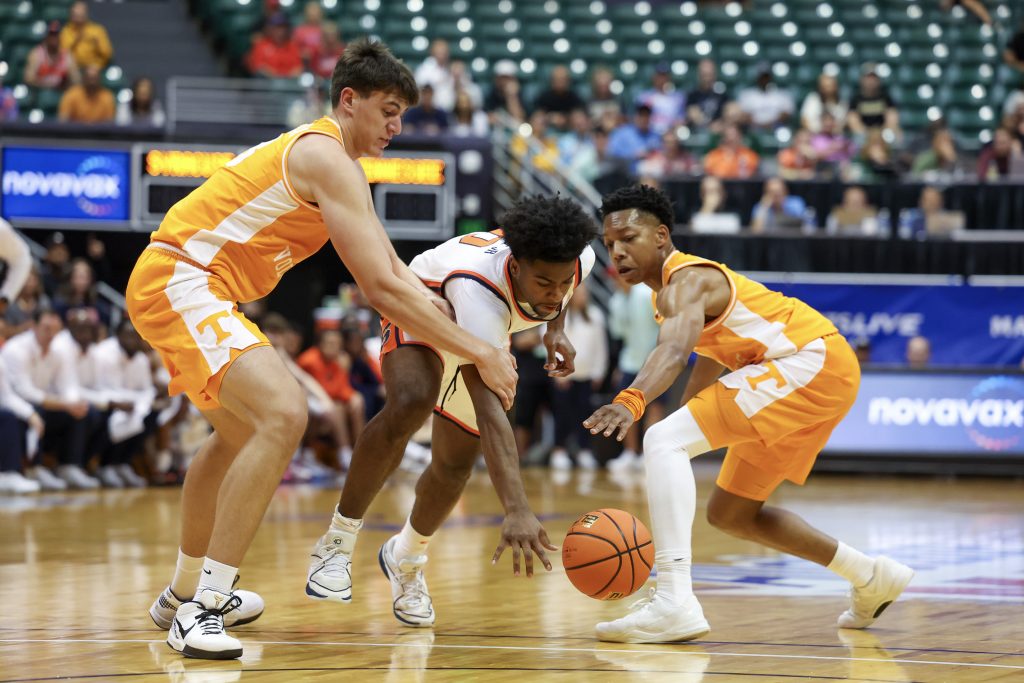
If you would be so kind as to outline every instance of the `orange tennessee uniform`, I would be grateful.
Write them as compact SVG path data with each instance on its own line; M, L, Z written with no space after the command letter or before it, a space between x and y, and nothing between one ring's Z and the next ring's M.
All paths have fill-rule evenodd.
M248 302L268 295L286 271L320 249L329 238L317 206L302 199L293 189L287 173L288 154L298 138L312 134L326 135L343 144L339 124L326 116L245 151L214 173L207 181L170 209L134 268L127 290L128 313L139 332L160 354L171 375L170 394L185 392L201 409L215 409L222 376L237 357L250 348L270 344L261 331L237 310L237 302Z
M842 420L854 402L859 385L860 367L850 346L825 316L797 299L784 296L713 261L674 251L663 264L662 279L666 286L673 274L686 267L713 267L724 274L732 290L729 304L719 317L706 323L694 351L723 365L732 371L693 397L687 405L712 448L729 447L717 484L732 494L763 501L785 478L802 485L835 426ZM661 320L654 297L656 319Z

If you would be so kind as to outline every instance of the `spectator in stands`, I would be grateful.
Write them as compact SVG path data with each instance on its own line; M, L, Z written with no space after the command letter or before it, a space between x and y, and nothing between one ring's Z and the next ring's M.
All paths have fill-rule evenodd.
M365 343L365 339L358 327L346 326L342 331L344 350L350 360L349 375L350 384L362 396L365 408L365 419L369 420L381 410L385 397L385 389L378 359L369 353Z
M4 76L0 73L0 122L11 121L16 121L19 115L19 107L17 99L14 95L13 89L3 84Z
M338 60L344 52L345 45L341 37L339 26L334 22L326 21L321 24L322 36L319 47L313 54L309 62L311 71L319 78L330 80Z
M26 443L25 434L26 430L31 430L37 443L44 431L44 422L33 406L12 390L2 361L0 363L0 442L3 446L0 450L0 494L16 494L37 492L41 489L38 482L24 476L22 463L25 457Z
M276 12L268 18L262 35L254 41L246 59L246 64L251 74L268 78L297 78L303 71L303 59L298 45L292 37L290 20L285 12Z
M1006 64L1018 71L1024 72L1024 21L1022 21L1017 30L1008 41L1003 52L1003 58Z
M801 125L812 133L817 133L821 130L822 118L825 113L831 114L839 131L844 127L848 109L848 105L841 97L838 81L834 76L823 73L817 79L817 88L806 96L800 110Z
M402 118L404 127L407 132L413 132L435 136L447 130L449 125L449 118L447 113L436 105L434 88L429 83L422 86L420 90L420 100L417 106L412 107L407 110Z
M1009 117L1015 117L1019 120L1024 118L1024 82L1021 82L1007 97L1004 103L1003 110L1003 115L1004 121Z
M583 108L587 105L573 88L569 68L563 65L558 65L552 71L549 83L549 87L540 93L535 100L534 105L535 109L544 111L548 116L550 125L558 130L564 130L567 124L569 115L574 109Z
M656 65L652 80L652 88L642 92L636 99L636 104L645 104L652 109L651 126L655 132L662 134L684 123L686 112L686 94L676 89L671 79L671 70L668 62L661 62Z
M852 133L857 136L866 137L868 132L873 129L881 129L890 131L898 138L900 134L899 114L895 103L889 95L873 65L865 65L859 84L859 89L851 102L847 123Z
M32 328L10 339L0 350L0 360L4 363L6 374L15 393L32 405L43 419L45 430L41 447L43 451L56 451L59 464L56 476L42 464L38 464L27 473L45 490L62 490L68 487L91 489L98 488L99 482L84 471L88 433L91 421L89 405L81 396L72 359L53 347L54 339L63 327L60 317L52 310L38 310Z
M69 50L61 46L60 36L62 24L58 21L51 21L47 27L47 33L43 40L29 52L25 68L24 77L25 84L38 89L63 90L70 85L77 84L81 78L79 68Z
M1021 143L1013 138L1013 134L1005 128L1001 127L994 132L993 140L982 148L977 161L977 174L979 182L998 180L1008 178L1014 175L1015 166L1020 166L1022 157Z
M912 369L924 369L930 364L931 352L930 342L926 337L920 336L914 336L909 339L906 346L905 356L907 365Z
M455 92L455 98L451 107L447 111L453 111L459 93L464 92L468 94L474 107L481 107L483 103L483 97L481 88L473 81L471 73L467 70L466 63L460 60L454 60L451 64L451 71Z
M806 203L801 197L789 194L787 186L781 178L771 178L765 181L763 195L759 202L754 206L751 217L751 231L756 234L769 233L782 230L799 228L803 227L805 219Z
M430 54L415 71L415 81L421 88L425 85L432 86L437 107L450 112L454 106L455 98L455 82L451 70L449 45L446 40L438 38L431 43Z
M850 341L850 344L853 348L858 361L861 366L870 363L871 347L870 339L867 337L858 337Z
M841 133L834 117L830 112L824 112L821 118L821 129L811 137L811 146L819 162L819 167L823 164L831 168L835 176L841 168L853 155L855 150L851 140Z
M522 159L532 154L532 162L540 170L549 172L553 171L559 155L557 138L549 132L546 113L542 110L537 110L530 116L529 125L529 137L524 137L518 130L509 147L515 157ZM531 141L539 146L539 151L535 150L531 153L530 146Z
M60 43L63 48L69 51L80 68L93 67L101 69L108 65L113 55L113 49L106 30L103 26L89 20L87 3L80 0L73 3L70 8L68 21L60 32Z
M4 266L4 278L0 287L0 318L4 317L12 303L16 301L32 270L32 257L28 245L10 223L0 217L0 261Z
M809 179L814 177L818 163L817 153L811 143L811 134L806 128L801 128L795 133L790 146L780 151L777 157L780 175L787 180L800 179Z
M515 62L509 59L502 59L495 63L493 70L493 83L484 103L484 110L490 115L500 111L506 113L516 121L526 121L525 109L521 97L521 86L518 79L518 68Z
M489 134L490 126L487 114L476 108L468 91L459 91L456 97L455 107L452 113L450 130L453 135L460 137L485 137Z
M72 310L86 308L95 309L104 328L109 328L111 312L110 307L104 300L100 299L97 293L93 268L85 258L77 258L72 261L68 280L59 290L54 300L54 309L66 320L68 312Z
M4 321L7 328L6 333L8 337L16 335L31 326L34 317L37 311L51 308L51 301L43 289L42 280L38 270L34 265L30 270L20 292L7 308L4 314Z
M942 191L935 187L923 187L917 208L903 209L900 214L899 229L899 236L904 239L925 239L931 236L939 236L946 237L952 232L964 227L965 217L962 211L945 211Z
M71 259L70 252L63 233L55 232L48 238L46 245L47 251L43 259L41 274L43 286L46 294L50 297L54 297L59 289L64 286L70 274L70 263Z
M727 124L724 129L719 145L708 153L704 160L704 169L707 174L726 179L748 178L756 174L760 160L758 155L743 143L742 133L736 124Z
M700 190L701 205L691 218L691 228L696 232L720 232L735 233L740 231L740 219L738 214L729 208L726 188L720 179L712 175L706 175L701 179Z
M292 36L298 48L302 59L312 69L313 59L322 51L324 44L324 20L322 7L317 0L311 0L304 5L303 16L303 23L294 29Z
M58 117L61 121L87 124L104 123L112 122L116 116L115 100L112 92L101 83L100 68L93 66L88 66L83 69L82 76L82 83L70 87L63 95L59 103Z
M845 190L841 204L833 209L826 222L826 230L829 235L855 235L872 236L879 233L878 211L868 203L867 195L863 188L854 185Z
M588 170L587 166L595 164L596 156L592 131L592 123L585 109L580 108L573 111L569 118L569 130L558 139L559 158L563 165L577 172L582 172L589 181L593 176L588 177Z
M954 139L948 128L942 126L933 130L930 148L918 154L913 161L911 172L914 176L934 176L940 174L951 174L957 169L958 156Z
M696 162L692 155L683 147L675 130L670 130L661 135L661 147L652 151L638 164L638 175L660 181L667 177L687 175L694 173L696 169Z
M772 130L784 124L791 118L795 107L793 96L786 90L779 88L774 82L770 64L764 63L758 67L756 87L744 89L739 93L738 102L749 124L757 130Z
M611 88L614 80L614 73L605 67L596 67L592 73L590 83L591 89L588 101L587 108L591 121L600 122L607 116L617 121L622 115L622 108L618 97L613 93Z
M575 461L581 469L596 469L597 462L590 448L591 436L581 423L590 415L586 412L592 410L592 394L598 390L603 382L607 371L609 353L605 318L600 308L591 302L586 285L581 283L574 291L566 312L564 327L566 336L573 340L577 351L575 369L571 377L553 379L552 406L555 429L555 447L551 454L550 461L551 468L563 470L571 469L573 462L569 454L570 442L574 440L577 450Z
M898 167L890 146L886 141L882 130L877 128L870 130L859 155L853 159L847 168L846 177L847 182L880 182L894 180L898 172Z
M630 172L635 173L640 160L659 148L661 144L661 136L652 129L651 124L652 111L649 106L642 104L637 106L631 123L624 123L615 129L609 137L608 150L609 156L622 160L628 164Z
M166 119L162 103L155 96L153 82L147 77L140 77L135 80L132 87L130 100L119 102L115 121L120 125L146 125L160 127L164 125Z
M316 345L308 349L298 356L297 363L300 368L316 379L333 402L335 409L342 418L342 424L346 431L339 453L341 462L346 465L351 460L351 448L361 433L366 420L365 413L365 405L361 394L353 388L349 379L350 357L343 351L343 339L339 330L333 329L321 330Z
M724 106L728 99L725 86L717 80L717 67L714 61L708 58L703 58L698 64L698 86L687 94L687 118L691 126L699 130L710 129L716 133L717 123L722 116Z

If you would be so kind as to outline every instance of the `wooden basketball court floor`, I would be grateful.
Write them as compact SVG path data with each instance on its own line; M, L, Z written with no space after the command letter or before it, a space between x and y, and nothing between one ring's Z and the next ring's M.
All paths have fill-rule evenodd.
M521 680L654 681L1024 681L1024 498L1021 481L815 476L806 487L785 486L774 499L857 547L898 558L919 570L907 593L868 631L839 631L833 624L844 607L845 586L826 570L726 536L709 526L701 515L715 471L706 464L697 466L701 498L695 530L695 585L713 630L702 641L677 645L615 645L594 640L593 624L622 614L632 599L603 604L574 592L559 566L530 580L512 577L510 557L493 568L488 561L496 543L500 509L485 473L476 473L459 508L433 542L427 572L438 617L434 630L402 629L392 617L390 591L375 561L378 547L399 526L411 505L414 476L396 476L375 503L356 549L354 601L346 606L310 601L303 591L309 549L328 519L337 491L307 486L281 486L242 569L240 585L263 593L268 607L261 620L235 630L246 651L240 662L188 660L170 650L147 616L148 605L169 579L175 556L179 490L108 491L0 499L0 681L97 680L126 681L517 681ZM557 544L577 515L597 507L620 507L648 519L641 477L531 470L525 474L531 501Z

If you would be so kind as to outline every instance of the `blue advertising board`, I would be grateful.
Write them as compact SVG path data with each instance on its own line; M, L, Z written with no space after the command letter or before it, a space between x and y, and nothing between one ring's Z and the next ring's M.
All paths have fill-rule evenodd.
M947 456L964 454L997 457L1024 457L1024 375L941 374L901 372L889 373L864 372L857 400L850 412L833 433L824 452L861 453L899 453Z
M130 211L130 155L128 151L17 146L5 146L0 157L2 173L2 216L7 219L40 220L67 220L97 222L128 221Z
M871 363L904 363L907 339L919 335L928 338L932 349L932 365L973 366L985 365L1018 366L1024 358L1024 287L959 285L848 284L775 282L759 279L768 287L799 299L825 314L848 339L869 338L871 343Z

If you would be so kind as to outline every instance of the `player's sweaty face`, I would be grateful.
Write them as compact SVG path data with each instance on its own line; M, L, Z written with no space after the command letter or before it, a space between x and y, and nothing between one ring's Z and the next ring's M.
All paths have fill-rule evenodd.
M631 284L636 284L644 281L661 267L658 250L661 245L657 221L648 215L633 208L607 214L603 223L603 239L613 264L622 279Z
M550 262L538 260L530 261L518 261L518 276L515 281L516 295L519 300L529 304L537 314L543 317L553 317L559 313L564 298L575 281L576 273L576 261L564 262Z

